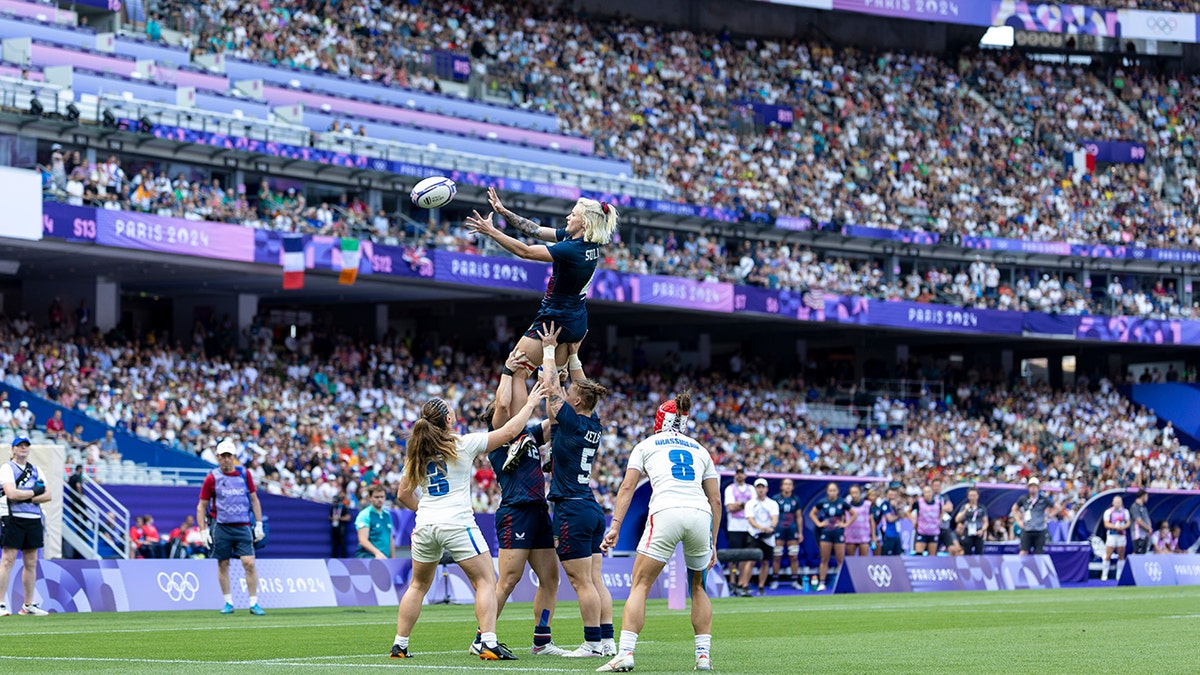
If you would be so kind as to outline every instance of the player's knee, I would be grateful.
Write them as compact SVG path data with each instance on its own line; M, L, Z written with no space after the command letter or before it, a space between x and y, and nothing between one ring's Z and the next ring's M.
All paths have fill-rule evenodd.
M773 552L773 556L776 558L781 558L784 551L784 547L780 545L775 545Z
M800 548L799 544L792 544L787 547L787 552L790 557L794 557L798 556L800 552Z

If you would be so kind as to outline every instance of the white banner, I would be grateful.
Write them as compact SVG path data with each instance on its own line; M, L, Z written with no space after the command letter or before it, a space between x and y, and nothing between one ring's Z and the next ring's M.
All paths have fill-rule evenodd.
M1132 10L1119 10L1120 35L1124 38L1144 39L1188 43L1196 43L1197 29L1197 17L1193 14L1189 14Z
M9 167L0 167L0 203L4 203L4 218L0 222L0 237L8 237L30 240L41 240L43 231L43 220L41 194L42 190L41 173L34 171Z

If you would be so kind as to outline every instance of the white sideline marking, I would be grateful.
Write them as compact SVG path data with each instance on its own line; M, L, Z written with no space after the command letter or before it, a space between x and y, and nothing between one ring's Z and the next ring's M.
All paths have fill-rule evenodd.
M164 665L238 666L262 666L338 668L396 668L395 664L390 663L370 664L362 664L344 663L334 664L292 660L288 661L226 661L204 660L88 657L74 657L16 656L0 655L0 661L54 661L88 663L130 663ZM407 661L403 664L405 669L464 670L464 665L413 664ZM577 672L577 669L557 668L539 668L521 667L522 672ZM339 658L359 658L353 656ZM446 652L427 652L433 654ZM388 658L386 654L379 658Z
M1183 615L1171 615L1160 617L1166 619L1200 619L1200 614L1185 614Z

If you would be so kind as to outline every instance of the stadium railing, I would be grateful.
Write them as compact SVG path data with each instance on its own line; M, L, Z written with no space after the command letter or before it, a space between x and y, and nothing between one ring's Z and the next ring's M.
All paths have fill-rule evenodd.
M129 558L129 527L130 515L128 509L124 506L97 482L89 478L85 474L83 478L83 493L79 494L70 489L64 491L63 539L83 558L91 560L111 558Z
M101 120L104 111L109 111L118 119L147 119L155 124L200 131L308 147L312 142L312 132L306 127L276 120L270 121L242 115L222 113L155 102L124 98L118 95L106 94L98 97L87 95L81 96L81 107L92 108L91 120Z

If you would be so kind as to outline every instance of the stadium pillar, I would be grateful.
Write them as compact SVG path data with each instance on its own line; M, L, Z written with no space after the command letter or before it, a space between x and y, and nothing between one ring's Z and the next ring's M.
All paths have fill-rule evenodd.
M389 308L387 304L381 303L375 305L375 334L376 340L381 340L387 332L389 327Z
M698 356L698 367L704 370L708 370L711 366L711 335L707 333L701 333L698 338L698 344L697 348Z
M118 283L98 276L95 283L95 293L94 316L95 326L105 333L116 327L120 320L120 289Z
M618 345L618 336L617 325L610 324L606 326L606 347L609 352L617 349Z
M258 313L259 297L257 294L253 294L239 293L237 297L237 312L236 317L238 332L238 342L239 348L245 348L248 346L247 341L247 331L252 324L255 317Z

